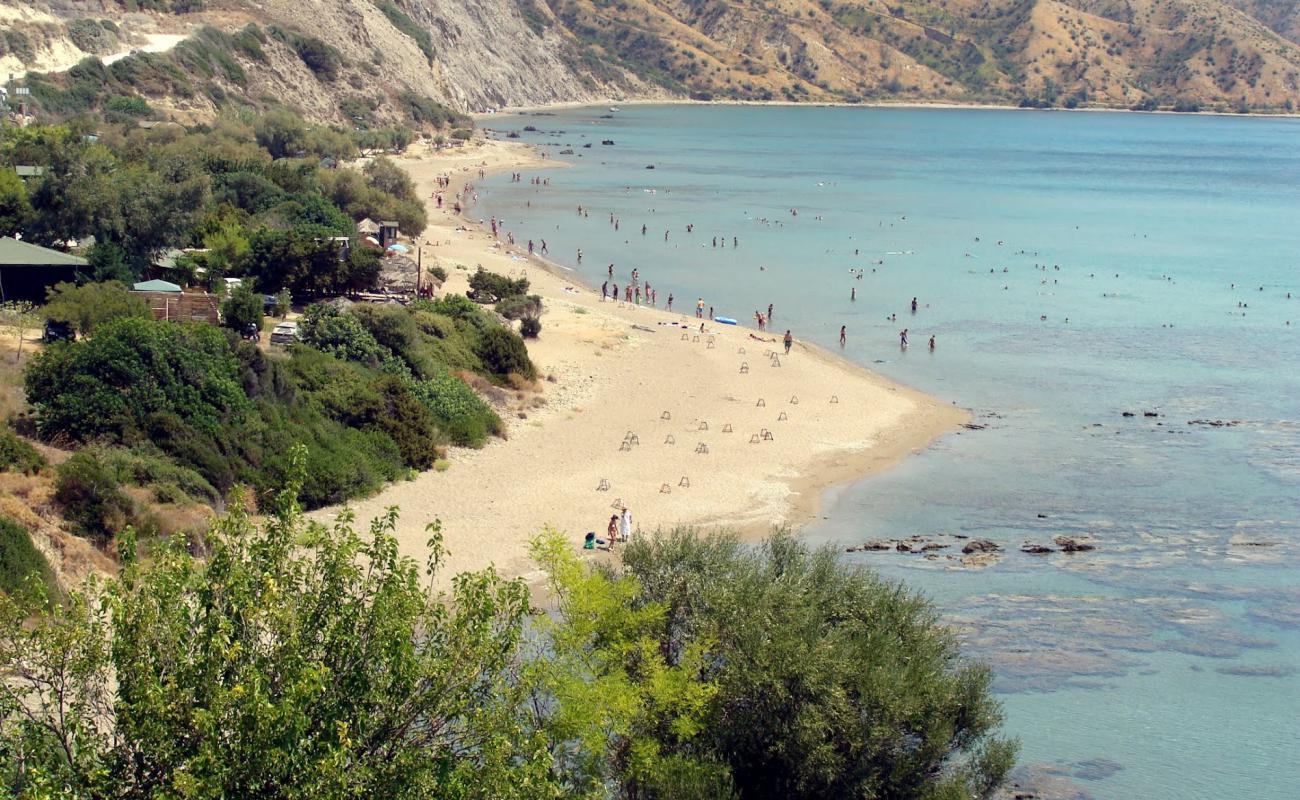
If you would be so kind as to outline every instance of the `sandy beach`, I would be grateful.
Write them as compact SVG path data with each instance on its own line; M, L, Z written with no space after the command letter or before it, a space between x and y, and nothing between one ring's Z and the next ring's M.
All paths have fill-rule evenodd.
M577 547L588 530L602 537L615 506L627 505L642 532L682 525L721 526L759 537L778 525L799 525L813 519L824 491L884 468L923 448L968 418L965 411L874 374L797 339L787 356L777 334L709 322L701 334L688 287L674 287L684 314L606 301L561 268L527 257L526 246L508 248L478 222L472 205L462 218L429 202L430 226L420 238L425 265L438 263L450 274L440 292L465 292L468 275L477 267L512 276L526 275L545 307L540 338L527 344L541 375L536 395L514 395L528 410L511 410L507 436L479 450L453 448L447 471L430 471L351 506L364 521L393 505L401 508L399 536L405 554L423 560L429 522L439 517L450 554L441 578L492 564L505 575L535 577L527 552L529 539L547 524L567 533ZM480 140L444 154L418 144L397 162L411 174L422 197L431 198L439 175L453 175L448 207L457 188L484 171L523 171L525 180L553 164L519 143ZM312 516L328 521L338 510L325 508ZM774 328L784 331L778 308Z

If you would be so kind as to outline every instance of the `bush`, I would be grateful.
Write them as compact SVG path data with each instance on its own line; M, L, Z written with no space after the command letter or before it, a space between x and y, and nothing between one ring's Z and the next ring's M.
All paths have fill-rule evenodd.
M42 434L84 441L103 435L121 436L147 430L154 415L163 414L185 419L184 426L211 434L249 409L247 399L239 383L236 361L223 331L204 325L191 326L140 319L117 319L98 326L92 338L48 347L30 362L25 373L25 389Z
M642 587L634 604L657 603L665 608L659 643L672 664L692 643L705 642L719 689L703 718L705 751L729 766L739 794L745 797L917 797L984 798L1001 782L1013 763L1016 743L997 738L1001 709L989 691L990 671L961 661L954 637L927 600L840 561L833 547L813 551L786 535L777 535L758 548L744 547L736 537L717 535L699 539L692 530L679 530L666 535L635 540L624 552L625 569Z
M500 433L503 429L500 418L471 388L458 378L446 372L442 372L428 380L417 383L414 388L415 395L430 411L437 424L456 445L472 447L484 446L489 435Z
M303 62L317 77L326 81L334 81L338 76L342 61L339 51L330 45L315 37L295 36L292 42L295 51Z
M129 524L133 517L133 503L120 489L118 482L111 470L90 451L79 451L58 467L54 499L62 505L65 518L73 523L76 533L102 547L111 542L114 536Z
M536 369L529 358L523 340L511 330L500 326L495 326L483 331L481 341L476 352L487 370L497 376L502 377L512 372L518 373L531 380L536 377Z
M34 474L49 464L44 456L29 443L7 428L0 429L0 470L9 470L26 474Z
M516 294L501 299L496 305L495 310L499 314L507 319L516 320L539 317L542 310L542 301L539 295L530 295Z
M263 318L263 298L246 285L242 284L232 291L230 295L221 305L221 313L223 325L238 332L242 335L248 330L260 330Z
M28 531L9 518L0 517L0 592L12 594L23 586L29 576L34 576L52 590L55 586L54 574L46 558L32 543Z
M494 273L489 272L479 267L469 280L469 285L471 292L469 296L476 302L484 304L492 304L513 296L526 294L530 285L526 278L520 278L516 280Z
M128 291L124 285L115 281L91 283L80 286L65 282L57 284L48 290L44 313L49 320L71 324L81 336L89 335L100 325L116 319L126 318L151 319L152 315L146 302L141 296Z
M377 341L373 334L366 329L358 317L352 314L340 312L336 307L326 304L317 304L309 307L299 325L299 340L303 343L343 360L355 361L374 366L390 357L391 353Z
M538 338L542 326L539 318L533 317L527 317L522 320L520 324L520 333L523 338Z

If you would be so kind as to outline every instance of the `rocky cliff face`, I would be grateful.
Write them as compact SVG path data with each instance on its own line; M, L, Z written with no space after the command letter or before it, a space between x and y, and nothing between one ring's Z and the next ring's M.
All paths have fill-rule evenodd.
M164 49L181 33L206 43L113 70L124 75L119 90L144 93L153 107L183 117L209 116L222 105L293 105L313 119L335 123L410 121L410 98L432 98L460 111L609 99L686 97L747 100L846 101L872 100L978 102L1289 111L1300 105L1300 5L1291 0L457 0L150 0L153 6L196 8L186 13L126 12L121 0L1 0L0 69L67 69L89 54L109 61L137 48ZM245 47L231 38L251 24L262 45Z

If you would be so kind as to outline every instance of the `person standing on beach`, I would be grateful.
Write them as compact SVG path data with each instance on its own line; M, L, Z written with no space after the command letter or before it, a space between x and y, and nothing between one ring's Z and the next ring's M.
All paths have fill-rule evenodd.
M791 331L788 328L783 338L785 354L788 355L793 343L793 339Z
M696 313L696 317L702 319L703 315L703 311L705 304L702 297L697 300Z
M534 252L534 241L531 239L529 239L528 244L528 252L531 256Z
M602 285L602 302L606 301L608 294L608 288L609 282L605 281Z
M773 308L774 308L773 304L769 303L767 310L767 321L770 323L773 317Z
M621 517L619 521L619 532L621 540L625 543L629 542L632 529L632 516L628 508L624 506L621 513Z
M672 310L672 306L674 297L671 292L667 300L667 309L670 313Z
M617 539L619 530L619 519L618 515L611 515L607 528L607 538L609 550L612 550L614 544Z
M846 326L842 325L840 330L839 339L839 343L841 347L844 347L846 343Z

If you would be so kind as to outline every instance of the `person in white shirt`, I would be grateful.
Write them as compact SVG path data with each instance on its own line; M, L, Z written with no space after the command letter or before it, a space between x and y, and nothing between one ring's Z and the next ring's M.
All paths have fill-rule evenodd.
M632 530L632 517L628 507L623 507L619 525L620 539L625 543L630 541L630 537Z

